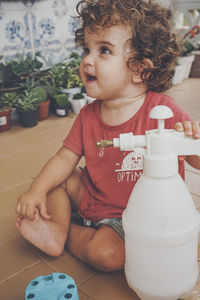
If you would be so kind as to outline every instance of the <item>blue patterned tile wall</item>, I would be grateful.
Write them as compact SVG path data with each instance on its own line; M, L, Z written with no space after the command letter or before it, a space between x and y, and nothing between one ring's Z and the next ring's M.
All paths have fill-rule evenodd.
M74 38L74 32L78 25L77 20L71 17L75 14L75 7L78 1L79 0L23 0L19 1L0 2L0 56L3 56L3 61L8 61L14 58L18 52L34 57L35 53L39 52L46 62L47 65L49 65L62 61L68 57L71 52L75 49Z

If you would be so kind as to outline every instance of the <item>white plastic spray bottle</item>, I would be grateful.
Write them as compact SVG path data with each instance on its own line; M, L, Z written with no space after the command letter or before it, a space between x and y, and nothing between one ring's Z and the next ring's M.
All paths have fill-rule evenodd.
M172 111L166 106L160 105L154 107L150 113L150 118L158 119L158 129L146 131L145 135L138 135L134 136L132 133L123 134L111 141L101 141L97 142L97 146L103 147L110 146L119 147L123 151L137 151L137 147L142 147L146 148L146 152L144 156L144 166L143 173L138 180L131 194L126 208L123 213L122 220L125 236L125 249L126 253L125 270L126 278L129 285L138 295L143 300L167 300L186 299L190 297L195 286L198 276L198 266L197 262L198 246L198 235L200 224L200 217L194 205L192 198L184 182L178 172L178 155L200 155L200 139L196 140L174 130L170 130L164 129L164 120L173 116Z

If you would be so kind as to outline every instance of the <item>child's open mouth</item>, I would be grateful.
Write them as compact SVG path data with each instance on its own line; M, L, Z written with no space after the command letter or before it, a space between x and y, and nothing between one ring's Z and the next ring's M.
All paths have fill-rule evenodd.
M87 81L93 81L97 80L97 77L94 76L89 74L86 74Z

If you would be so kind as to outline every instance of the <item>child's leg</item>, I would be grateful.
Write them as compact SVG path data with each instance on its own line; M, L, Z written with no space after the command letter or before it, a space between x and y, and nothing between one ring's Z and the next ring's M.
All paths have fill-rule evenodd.
M89 227L83 227L75 224L71 224L67 244L68 248L74 256L78 257L80 260L85 262L97 269L103 271L109 272L116 271L120 270L124 268L125 255L124 240L120 236L113 228L109 226L103 225L97 230L93 228Z
M82 261L90 265L99 270L106 271L115 271L120 270L124 268L125 255L124 240L120 236L113 228L109 226L103 225L97 230L93 228L89 227L85 227L75 224L71 223L68 235L67 246L71 253ZM81 179L80 170L76 170L73 176L68 180L66 184L66 188L70 197L71 201L75 206L75 207L79 207L81 200L85 190L84 186ZM74 182L76 187L78 186L80 190L76 190L73 188Z
M85 188L80 175L80 170L75 170L66 183L50 192L48 196L47 206L51 219L49 220L45 220L41 218L38 211L36 220L30 221L29 219L18 217L17 222L17 226L23 237L41 250L50 255L57 256L63 252L65 244L68 238L67 245L72 254L81 260L100 270L107 271L113 271L122 269L124 265L124 241L115 230L108 226L103 225L97 230L93 228L84 227L74 224L70 224L71 210L70 206L79 207Z

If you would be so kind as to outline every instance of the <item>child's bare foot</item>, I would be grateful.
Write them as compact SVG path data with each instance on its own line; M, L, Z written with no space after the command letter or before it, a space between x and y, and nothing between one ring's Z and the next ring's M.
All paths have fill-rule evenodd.
M26 239L38 248L49 255L53 256L57 256L61 255L64 249L64 245L66 240L66 234L62 228L60 224L52 220L46 220L42 218L39 213L38 208L35 214L35 218L33 221L21 216L18 216L16 222L16 226L24 238Z

